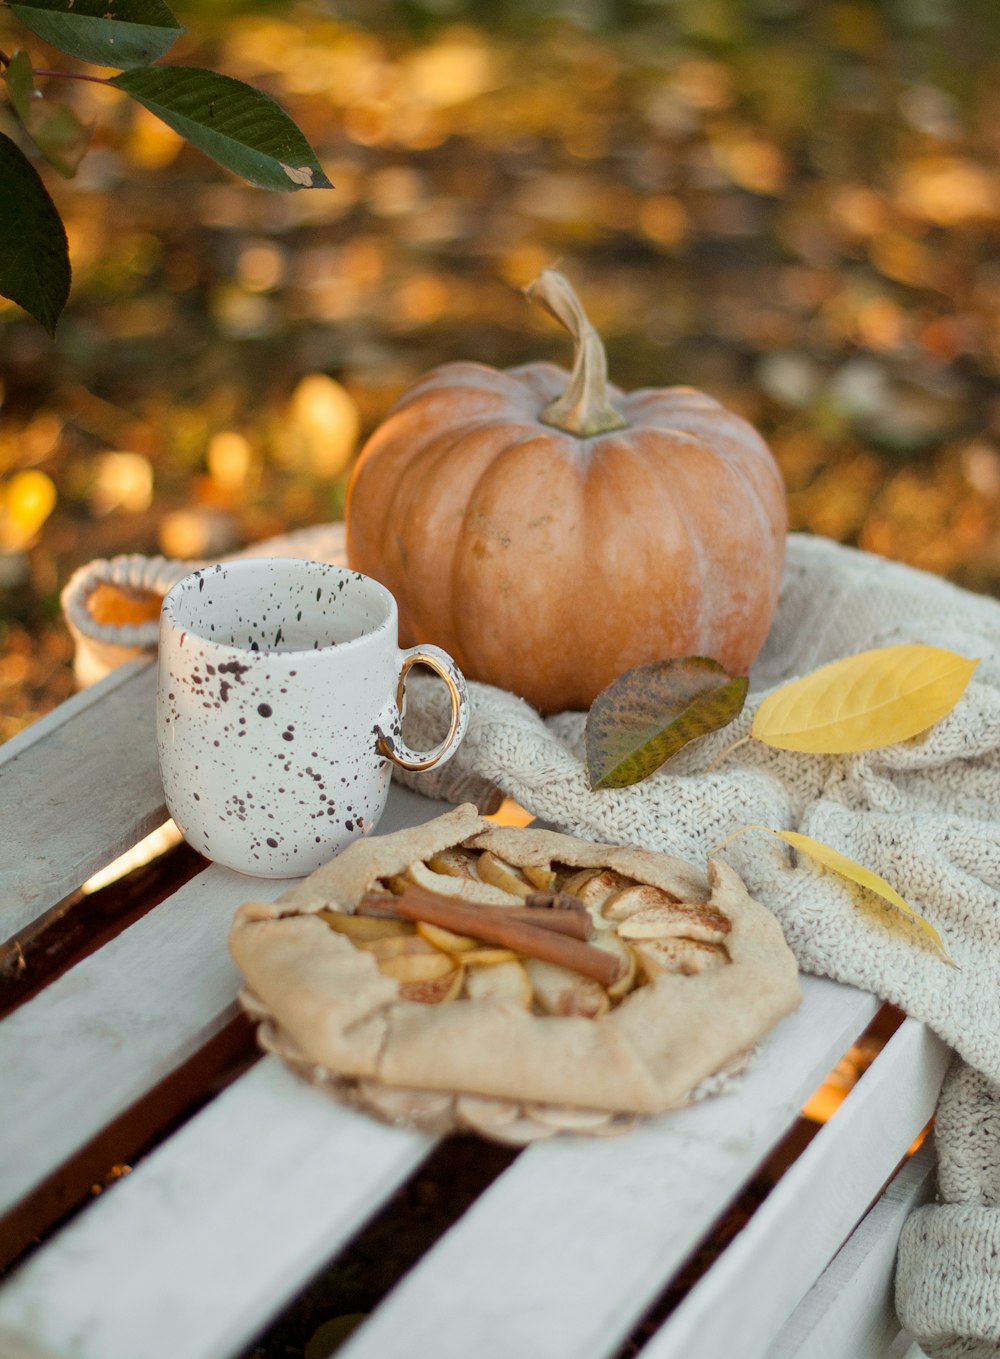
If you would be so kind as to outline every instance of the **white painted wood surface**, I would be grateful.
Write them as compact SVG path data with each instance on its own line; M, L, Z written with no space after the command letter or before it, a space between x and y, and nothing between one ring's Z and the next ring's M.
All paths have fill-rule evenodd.
M57 706L41 716L0 745L0 770L31 747L49 739L52 734L67 723L75 720L95 703L103 702L106 697L122 686L130 686L137 673L151 669L150 661L140 659L123 664L86 689L78 690Z
M212 866L0 1023L0 1066L4 1090L0 1137L0 1211L6 1211L95 1135L213 1037L234 1014L239 975L226 950L226 935L235 909L250 895L245 877ZM271 899L289 884L278 881L251 889L263 899Z
M430 1151L434 1141L425 1135L385 1127L343 1107L293 1075L275 1058L265 1058L58 1236L48 1249L31 1258L0 1293L0 1356L7 1334L27 1336L54 1359L220 1359L238 1353L284 1302L300 1288Z
M834 1115L795 1162L712 1270L692 1289L672 1317L670 1326L648 1344L643 1359L718 1359L735 1333L741 1335L741 1359L762 1359L779 1330L855 1226L862 1212L876 1197L932 1115L951 1054L942 1041L916 1021L906 1020Z
M121 854L166 819L155 746L155 670L149 663L131 664L114 672L0 748L0 815L4 829L0 842L0 941L24 929L77 887L93 872Z
M906 1162L786 1323L768 1353L768 1359L887 1359L901 1332L894 1305L894 1277L898 1237L908 1213L933 1198L935 1160L930 1145L926 1143Z
M805 978L806 1005L770 1035L754 1068L735 1092L640 1127L623 1139L542 1144L524 1152L375 1315L344 1354L386 1358L432 1352L441 1359L578 1358L607 1354L628 1332L658 1290L795 1116L803 1101L873 1016L873 998L819 979ZM332 1229L335 1197L358 1180L371 1210L429 1148L429 1140L400 1133L386 1141L381 1129L290 1078L270 1061L252 1069L0 1289L0 1324L34 1333L61 1359L223 1359L302 1286L340 1239ZM125 1301L101 1321L95 1314L107 1303L93 1290L119 1276L128 1283L115 1295ZM364 1216L360 1203L342 1221L344 1235ZM248 1250L264 1256L252 1269L242 1267ZM211 1290L211 1319L206 1314L206 1288Z
M213 865L0 1023L0 1083L3 1093L0 1127L0 1213L8 1210L92 1137L208 1042L233 1015L240 977L226 950L226 938L234 911L246 899L271 900L290 884L282 880L253 879ZM379 833L439 815L444 805L394 786Z
M436 1359L467 1359L471 1354L496 1359L592 1359L612 1353L797 1115L803 1103L871 1019L877 1007L871 997L821 979L805 977L805 1003L798 1014L782 1022L762 1046L758 1060L733 1092L638 1127L623 1140L546 1143L529 1148L425 1257L338 1355L338 1359L407 1359L414 1354L433 1353ZM731 1352L725 1344L714 1351L713 1359Z

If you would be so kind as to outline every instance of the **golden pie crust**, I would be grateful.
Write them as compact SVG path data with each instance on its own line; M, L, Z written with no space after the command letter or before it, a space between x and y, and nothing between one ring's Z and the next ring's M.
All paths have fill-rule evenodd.
M634 1119L684 1105L724 1073L740 1067L759 1039L801 1002L797 966L774 916L750 897L736 872L716 859L705 874L676 858L643 849L603 845L539 829L498 827L465 804L421 826L360 840L271 903L247 902L237 912L229 938L231 952L246 980L242 1003L259 1025L259 1040L307 1076L384 1119L442 1130L465 1127L501 1140L521 1143L562 1132L605 1134L630 1126ZM632 947L647 948L655 963L639 970L639 983L593 1019L581 1013L541 1013L513 999L463 997L440 1005L405 999L406 985L381 971L374 955L329 925L321 913L351 913L363 895L456 846L476 854L488 851L510 866L558 870L563 881L573 870L606 869L633 885L647 885L667 908L654 927L667 933L650 948L634 912L618 925Z

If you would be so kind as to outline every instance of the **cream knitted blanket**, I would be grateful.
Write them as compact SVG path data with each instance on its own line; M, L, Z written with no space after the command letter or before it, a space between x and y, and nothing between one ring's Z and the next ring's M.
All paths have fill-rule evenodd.
M791 535L777 620L752 674L747 706L735 724L684 749L650 779L626 789L590 792L583 758L584 714L567 713L544 719L513 694L471 683L473 714L467 737L453 760L441 770L403 779L429 795L476 802L486 811L505 793L540 819L570 834L617 844L638 843L697 862L748 823L804 832L880 873L937 928L959 968L946 967L923 933L888 906L857 907L856 892L770 836L754 831L730 841L721 855L742 875L753 895L776 913L802 969L869 989L935 1029L957 1053L943 1092L937 1130L940 1204L920 1209L907 1222L900 1245L896 1295L900 1318L932 1356L1000 1356L1000 604L898 564L804 535ZM748 730L757 704L769 690L824 663L869 648L919 640L981 659L957 708L923 737L872 752L834 757L791 754L748 741L707 772L715 756ZM409 687L407 739L420 746L445 722L440 686L416 680ZM297 536L295 551L336 560L343 546L331 529Z

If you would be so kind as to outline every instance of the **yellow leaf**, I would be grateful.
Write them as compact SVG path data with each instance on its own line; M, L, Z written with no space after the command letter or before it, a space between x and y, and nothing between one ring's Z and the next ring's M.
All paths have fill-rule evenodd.
M965 689L979 661L927 644L911 644L872 649L827 665L767 696L757 709L751 729L753 737L770 746L788 750L829 754L848 753L890 745L922 733L952 710Z
M937 930L907 903L901 895L877 874L823 843L798 832L774 830L764 826L754 825L742 828L726 838L720 849L737 835L747 830L764 830L787 843L801 853L805 854L823 867L876 894L898 910L927 934L945 961L951 966L958 967L945 947Z

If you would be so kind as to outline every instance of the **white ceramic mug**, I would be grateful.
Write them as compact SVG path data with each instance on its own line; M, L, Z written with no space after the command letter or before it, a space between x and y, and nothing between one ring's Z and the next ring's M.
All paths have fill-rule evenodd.
M190 845L212 860L253 876L305 876L377 824L388 796L392 761L409 770L426 769L449 758L466 732L469 696L461 673L447 653L431 645L398 649L396 599L378 582L342 567L293 558L247 558L206 567L184 577L166 593L161 613L158 670L157 728L160 766L168 809ZM410 751L400 736L406 672L418 663L434 670L447 685L451 701L451 729L435 751Z

